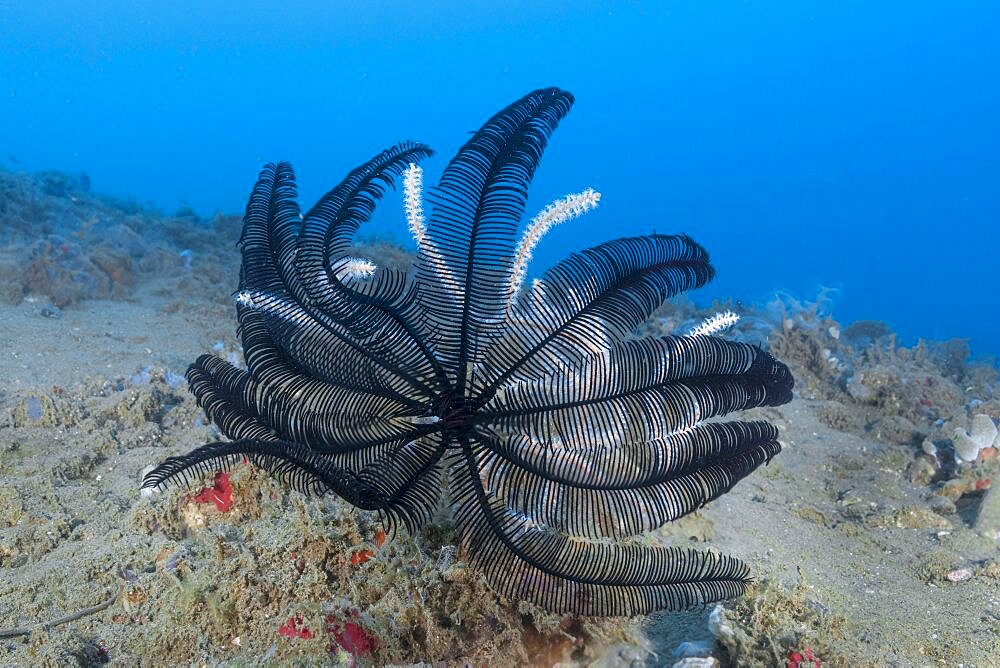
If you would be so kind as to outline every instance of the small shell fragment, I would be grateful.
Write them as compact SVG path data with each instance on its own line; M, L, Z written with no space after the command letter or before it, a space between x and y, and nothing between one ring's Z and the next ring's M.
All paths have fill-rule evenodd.
M972 572L968 569L958 569L948 573L947 578L951 583L962 583L972 578Z

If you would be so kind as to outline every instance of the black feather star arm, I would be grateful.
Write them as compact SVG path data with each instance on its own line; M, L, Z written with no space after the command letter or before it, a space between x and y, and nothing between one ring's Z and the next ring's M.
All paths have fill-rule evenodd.
M535 91L497 113L457 152L430 198L434 209L427 227L417 229L419 254L413 276L347 255L352 238L396 177L431 151L410 141L386 150L354 170L302 217L298 211L293 171L286 162L264 166L248 203L241 242L243 261L235 298L246 371L211 356L201 356L188 371L189 387L206 414L231 441L205 445L184 456L169 458L145 477L143 488L157 488L248 460L306 494L334 493L359 508L378 512L390 529L400 524L413 533L442 510L451 510L459 527L462 557L481 570L498 593L555 611L589 615L635 615L659 609L679 609L740 595L749 581L749 567L732 557L656 544L641 536L716 499L780 451L777 428L764 421L724 421L717 418L748 408L781 405L791 400L794 381L786 366L759 348L706 334L636 338L632 334L660 305L680 292L702 286L715 275L706 251L686 235L651 235L613 240L571 255L521 290L523 247L515 246L530 183L549 138L574 101L571 94L552 88Z
M509 294L509 278L513 269L516 237L527 198L527 190L551 133L573 104L572 94L551 87L531 93L494 115L459 151L446 168L437 187L429 193L433 209L426 233L431 243L421 248L417 273L421 286L420 299L431 325L432 341L441 360L452 368L462 386L473 351L500 326Z
M406 498L417 487L412 476L406 477L400 489L387 486L382 475L374 476L364 468L358 475L347 468L337 466L326 456L300 444L280 441L240 440L207 444L183 456L168 458L144 479L144 488L159 488L171 479L178 478L186 484L189 476L196 476L221 469L227 469L244 460L258 466L297 491L311 495L321 495L331 490L358 508L380 512L390 524L400 519L413 531L426 517L421 504L414 506L414 501Z

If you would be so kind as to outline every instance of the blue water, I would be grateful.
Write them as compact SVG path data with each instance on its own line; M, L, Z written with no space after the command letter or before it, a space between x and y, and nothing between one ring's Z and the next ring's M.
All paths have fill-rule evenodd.
M429 142L440 154L426 168L429 182L466 136L495 111L534 87L557 85L575 92L578 104L554 137L534 185L529 213L556 197L591 186L604 194L600 209L551 233L535 256L540 270L572 249L624 234L687 231L711 251L719 279L700 296L765 301L777 289L810 298L823 286L837 288L833 313L843 322L864 318L884 319L907 339L969 337L975 353L1000 353L1000 293L997 289L1000 207L1000 85L1000 2L836 0L625 2L241 2L0 2L0 163L12 168L84 170L98 191L129 195L171 211L184 204L207 216L217 210L240 211L261 163L288 158L297 168L302 198L310 203L351 167L404 137ZM402 238L405 228L397 198L391 198L367 231Z

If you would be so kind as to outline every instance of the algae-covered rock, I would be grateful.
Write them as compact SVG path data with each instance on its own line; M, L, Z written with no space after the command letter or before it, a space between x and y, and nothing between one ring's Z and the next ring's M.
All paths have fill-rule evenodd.
M792 590L774 582L768 581L758 585L745 596L737 601L731 610L718 605L710 617L709 625L723 651L723 664L737 666L783 666L788 663L790 654L808 649L824 665L855 665L844 652L841 643L850 629L848 622L842 617L833 613L815 597L814 593L801 583Z
M224 647L238 635L242 650L261 657L276 643L275 661L297 657L308 663L354 659L379 665L411 663L416 660L493 665L551 665L630 657L640 660L648 654L638 621L625 619L579 619L569 615L553 615L525 603L497 597L480 574L455 559L453 545L428 546L422 536L385 536L373 514L357 511L333 496L310 502L250 465L238 465L227 474L225 486L208 474L186 490L173 490L141 502L133 512L133 525L157 537L166 534L171 539L157 555L155 569L160 577L139 576L150 601L137 604L136 611L161 618L168 610L178 617L175 633L184 633L184 643L206 642ZM146 641L162 656L185 662L191 655L157 632ZM432 536L445 541L450 535L446 527Z
M922 556L916 567L916 574L919 579L930 584L941 584L949 582L949 574L954 571L958 560L956 556L950 551L942 549L930 550Z
M877 439L887 442L908 445L915 445L921 442L927 434L908 419L900 415L891 415L878 419L871 427L871 431Z
M994 481L987 490L980 504L974 525L974 529L982 535L1000 541L1000 482Z
M40 390L30 390L23 393L15 405L10 418L10 424L14 427L21 427L44 428L72 426L78 422L82 414L80 407L62 398Z
M857 433L864 429L864 417L856 409L841 402L832 400L822 402L818 408L818 416L822 422L831 428L840 431Z
M932 509L922 506L911 506L892 511L882 516L876 524L880 526L908 529L931 529L948 530L952 528L952 523L947 519L936 513Z
M915 485L925 485L929 483L938 472L937 461L934 455L922 454L911 461L907 468L907 476L911 483Z

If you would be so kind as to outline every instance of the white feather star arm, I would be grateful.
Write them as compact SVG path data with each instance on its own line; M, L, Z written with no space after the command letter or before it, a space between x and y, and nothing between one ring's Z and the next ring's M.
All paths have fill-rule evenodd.
M349 282L353 280L368 278L372 276L377 268L375 264L367 259L347 256L340 260L331 267L337 279L342 282Z
M453 275L447 268L442 258L427 235L426 221L423 209L423 169L414 163L410 163L403 176L403 203L409 229L417 245L419 253L425 257L427 262L431 265L438 276L441 286L453 295L455 299L459 298L461 289Z
M426 242L426 227L422 199L423 171L417 164L410 163L404 174L403 182L404 200L404 207L409 228L418 246L423 247Z
M534 250L544 235L554 226L578 217L597 206L602 195L590 187L582 192L568 195L551 203L536 215L522 237L515 252L515 261L509 285L510 305L515 302L520 291Z
M715 314L705 320L698 326L689 332L687 336L706 336L719 334L729 329L739 321L740 316L733 312L729 311L724 311Z

